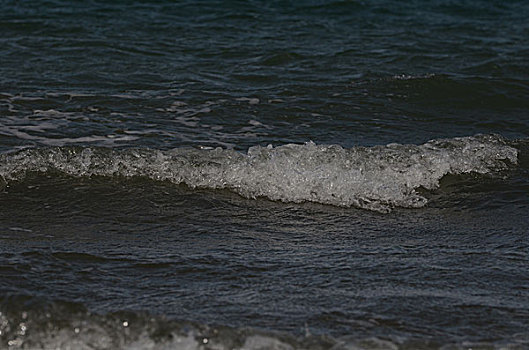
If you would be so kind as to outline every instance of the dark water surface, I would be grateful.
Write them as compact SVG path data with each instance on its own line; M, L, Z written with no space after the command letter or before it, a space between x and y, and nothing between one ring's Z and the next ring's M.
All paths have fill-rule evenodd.
M470 349L529 349L529 20L529 3L524 1L245 1L0 1L0 348L123 349Z

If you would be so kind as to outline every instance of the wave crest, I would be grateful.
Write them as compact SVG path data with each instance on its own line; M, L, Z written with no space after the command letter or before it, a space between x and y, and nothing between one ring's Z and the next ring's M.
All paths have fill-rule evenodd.
M517 334L509 338L490 342L474 342L450 343L445 339L443 343L428 337L422 339L409 337L387 335L383 337L360 337L352 335L336 338L329 335L312 335L308 333L302 337L282 332L264 331L247 327L239 328L203 324L191 321L177 321L141 312L121 311L103 314L90 312L81 304L63 301L49 301L33 297L19 295L0 298L0 348L35 349L185 349L193 350L224 349L256 350L271 349L283 350L308 349L320 350L325 349L337 350L354 349L461 349L465 348L516 349L526 348L529 343L528 334Z
M421 145L390 144L385 146L343 148L337 145L291 144L275 147L252 146L246 154L224 149L202 150L183 148L165 151L149 149L121 149L81 147L60 147L22 150L14 153L0 155L0 176L6 181L21 180L30 172L47 173L57 171L74 177L107 176L139 177L185 184L192 188L228 189L248 198L264 197L274 200L297 203L307 201L340 206L363 208L387 213L394 207L414 208L423 207L428 200L416 191L420 188L431 190L437 188L442 177L449 174L455 175L468 173L491 174L507 169L518 161L518 151L498 135L478 135L469 137L433 140Z

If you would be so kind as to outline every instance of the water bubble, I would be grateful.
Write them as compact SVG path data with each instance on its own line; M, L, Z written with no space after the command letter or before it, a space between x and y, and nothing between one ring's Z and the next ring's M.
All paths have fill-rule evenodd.
M25 335L26 333L27 327L25 323L20 323L19 327L20 327L19 335Z
M8 346L13 347L20 347L22 344L22 340L20 339L16 339L8 341Z

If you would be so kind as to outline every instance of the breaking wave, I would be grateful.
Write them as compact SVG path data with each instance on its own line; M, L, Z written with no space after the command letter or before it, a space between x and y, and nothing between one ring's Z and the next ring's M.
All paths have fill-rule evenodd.
M433 190L439 186L439 180L448 174L494 174L508 169L518 163L518 151L499 135L478 135L467 137L433 140L421 145L390 144L385 146L343 148L337 145L317 145L312 142L301 144L290 144L274 147L253 146L245 153L220 148L206 149L181 148L169 150L78 147L31 148L0 155L0 175L4 183L23 180L30 172L46 173L57 172L76 177L104 176L141 177L186 185L192 188L227 189L247 198L265 197L272 200L297 203L307 201L346 207L355 207L389 213L393 207L414 208L422 207L428 202L419 189Z
M171 320L164 317L131 311L121 311L103 314L90 312L81 304L62 301L48 301L38 298L18 295L0 298L0 348L17 349L180 349L194 350L222 349L258 350L270 349L279 350L310 349L318 350L329 349L333 350L422 349L468 349L472 348L497 349L524 349L529 343L529 334L517 334L508 339L491 342L472 342L468 341L452 343L428 338L423 339L399 336L367 337L344 336L336 338L329 335L312 335L308 332L303 337L281 332L265 331L246 327L242 328L208 325L195 322Z

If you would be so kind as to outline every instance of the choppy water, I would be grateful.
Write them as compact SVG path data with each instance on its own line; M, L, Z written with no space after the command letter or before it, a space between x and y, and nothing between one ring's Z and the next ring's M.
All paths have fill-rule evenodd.
M321 349L529 349L529 155L529 3L522 1L297 1L201 1L73 2L55 1L0 1L0 320L0 348L126 349L285 349L298 348Z

